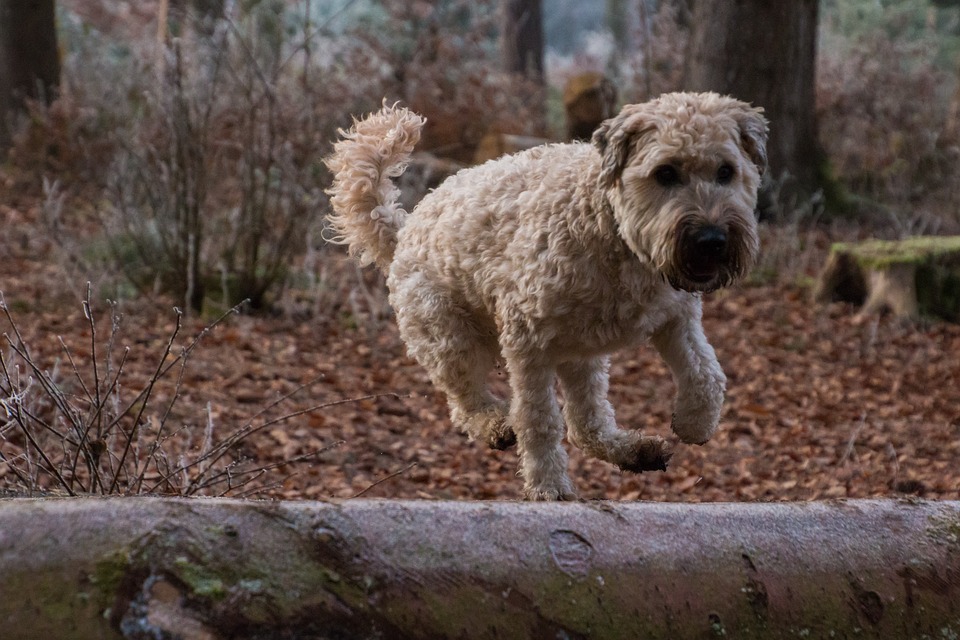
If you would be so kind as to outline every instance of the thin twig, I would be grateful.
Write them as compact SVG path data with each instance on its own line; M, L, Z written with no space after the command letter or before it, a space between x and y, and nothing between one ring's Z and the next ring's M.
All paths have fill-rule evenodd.
M82 422L73 410L64 393L50 377L35 363L28 346L23 339L19 329L2 300L2 294L0 294L0 306L7 318L18 341L11 340L9 335L4 332L3 336L12 351L23 360L24 364L28 367L38 383L42 387L44 392L77 431L82 430Z
M320 449L310 452L265 465L246 471L239 472L235 474L229 473L225 469L220 472L209 477L205 482L194 487L193 493L197 492L223 482L222 477L228 474L231 479L240 477L246 474L258 474L291 464L314 458L336 447L343 445L346 442L341 440L330 444ZM234 490L242 487L249 483L253 478L233 487L218 495L222 496L226 495L230 490ZM185 493L183 495L193 495Z
M66 482L64 478L50 459L44 449L35 438L30 428L28 428L29 420L24 418L23 408L21 400L13 403L13 417L14 421L20 428L30 447L34 449L41 458L46 469L68 493L72 496L76 495L70 483ZM13 381L9 376L9 372L5 361L1 353L0 355L0 367L2 367L4 373L13 386ZM14 392L19 393L19 388Z
M355 495L351 498L358 498L373 488L402 474L417 466L418 462L415 461L406 467L398 471L392 473L385 477L378 480Z
M854 452L854 447L856 439L863 428L866 420L866 412L862 412L859 422L852 432L849 438L844 451L838 462L838 466L842 466L846 461Z
M140 424L143 415L147 407L154 388L162 376L163 366L171 351L174 342L182 326L182 313L179 309L175 309L176 317L175 327L164 349L162 356L154 373L145 388L136 398L143 398L126 440L122 454L108 492L111 494L115 492L120 476L124 469L126 459L130 451L132 443ZM133 404L116 419L118 420L127 413Z
M12 472L25 487L29 488L30 484L28 479L14 462L19 458L23 458L26 454L22 453L9 459L1 450L0 452L0 462L5 463Z
M275 407L322 379L321 375L283 395L262 408L249 419L246 424L235 431L217 446L212 449L205 457L197 460L195 464L203 462L206 457L212 458L208 465L209 469L224 456L230 448L243 439L267 426L332 405L326 404L316 406L290 414L285 415L273 421L269 421L254 428L252 423L271 409ZM352 398L342 402L353 402Z
M244 439L270 426L281 423L293 418L326 408L380 397L391 396L397 397L396 394L374 394L360 397L333 401L317 405L266 421L258 425L253 425L248 422L245 426L240 428L211 450L212 461L208 464L208 468L228 454L231 448ZM148 494L153 493L158 486L169 479L169 475L161 479L144 492ZM190 469L202 463L204 459L197 459L182 469L178 469L177 472ZM275 406L303 388L303 385L270 405ZM192 482L196 484L196 479ZM188 486L188 491L192 488Z
M98 359L97 344L97 329L92 307L91 302L91 284L88 280L87 284L85 297L82 303L82 308L90 329L90 346L91 352L90 359L93 376L93 384L95 396L94 408L97 408L97 415L96 424L101 424L102 415L98 412L101 405L101 392L100 385L101 381L97 359ZM103 431L98 427L98 435ZM81 379L78 372L78 379Z

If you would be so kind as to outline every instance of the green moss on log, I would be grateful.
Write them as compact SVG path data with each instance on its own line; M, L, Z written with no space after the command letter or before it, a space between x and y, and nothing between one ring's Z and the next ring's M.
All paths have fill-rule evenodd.
M228 594L222 579L208 569L184 556L175 558L173 565L177 576L184 582L194 595L211 599L215 601L222 599Z
M854 257L862 268L869 269L885 268L893 264L926 264L938 262L943 260L960 262L960 236L919 236L896 241L872 240L856 243L835 243L830 250L834 253L847 253Z
M112 602L127 575L131 565L129 554L124 551L118 551L101 559L96 565L90 577L90 581L96 589L103 603Z

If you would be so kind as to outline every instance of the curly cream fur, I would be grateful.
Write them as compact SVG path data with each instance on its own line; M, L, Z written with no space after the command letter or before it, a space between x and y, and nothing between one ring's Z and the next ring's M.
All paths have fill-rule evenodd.
M338 174L333 188L334 224L355 254L370 255L384 271L401 333L409 349L448 397L453 422L471 436L499 448L517 440L528 499L567 499L576 495L567 472L567 455L561 443L566 425L569 441L590 454L632 471L663 469L670 453L663 439L618 428L608 399L608 353L650 339L672 371L678 388L672 429L683 442L704 443L718 426L726 379L702 330L700 293L742 278L759 251L754 214L756 194L765 163L766 123L756 108L718 94L678 94L625 108L597 130L592 145L579 143L542 146L462 171L423 198L409 217L369 220L378 207L395 207L395 197L382 181L415 137L417 115L390 107L356 125L337 146L330 164ZM699 245L690 240L699 228L721 229L728 241L721 258L703 263ZM510 377L510 403L494 398L484 383L489 370L502 356ZM655 174L664 164L674 167L679 177L676 185L661 185ZM721 164L732 170L730 182L718 178ZM564 396L562 412L554 389L557 378Z
M334 152L326 161L335 178L329 192L334 213L327 218L336 234L330 241L348 245L351 255L358 256L362 264L374 263L384 271L392 260L397 240L397 232L403 224L407 212L399 205L399 191L391 179L401 175L419 138L425 119L407 110L384 104L381 111L359 121L348 131L340 130L341 140L334 145Z

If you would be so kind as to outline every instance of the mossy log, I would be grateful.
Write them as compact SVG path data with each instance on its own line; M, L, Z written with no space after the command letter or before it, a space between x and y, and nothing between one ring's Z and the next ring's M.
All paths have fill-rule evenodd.
M848 302L862 307L861 313L868 314L886 310L903 319L935 318L960 323L960 236L925 236L896 241L871 240L857 243L840 243L833 245L826 263L818 278L814 296L818 302Z
M123 499L17 499L0 502L0 635L7 640L46 638L598 638L942 638L960 635L960 502L884 501L759 504L576 503L556 504L378 501L330 503L127 498Z

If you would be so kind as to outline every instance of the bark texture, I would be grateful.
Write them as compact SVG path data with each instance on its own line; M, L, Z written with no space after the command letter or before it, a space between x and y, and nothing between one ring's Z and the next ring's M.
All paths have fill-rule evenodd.
M771 132L768 148L771 176L779 179L786 170L803 190L811 190L815 185L817 168L814 90L818 0L793 0L789 2L772 2L768 0L699 0L694 3L691 39L687 62L685 87L689 90L711 90L727 94L763 107L770 122Z
M49 104L55 96L60 76L60 64L56 33L55 0L0 0L0 154L4 151L10 140L11 133L10 120L12 115L24 109L26 99L40 100Z
M507 72L518 73L542 82L544 70L543 57L544 45L542 7L542 0L501 0L500 12L501 34L501 52L504 68Z
M824 503L738 504L586 503L556 504L351 501L340 503L282 503L209 500L120 498L57 500L28 499L0 501L0 616L4 638L528 638L888 638L955 637L960 631L960 502L857 501Z

